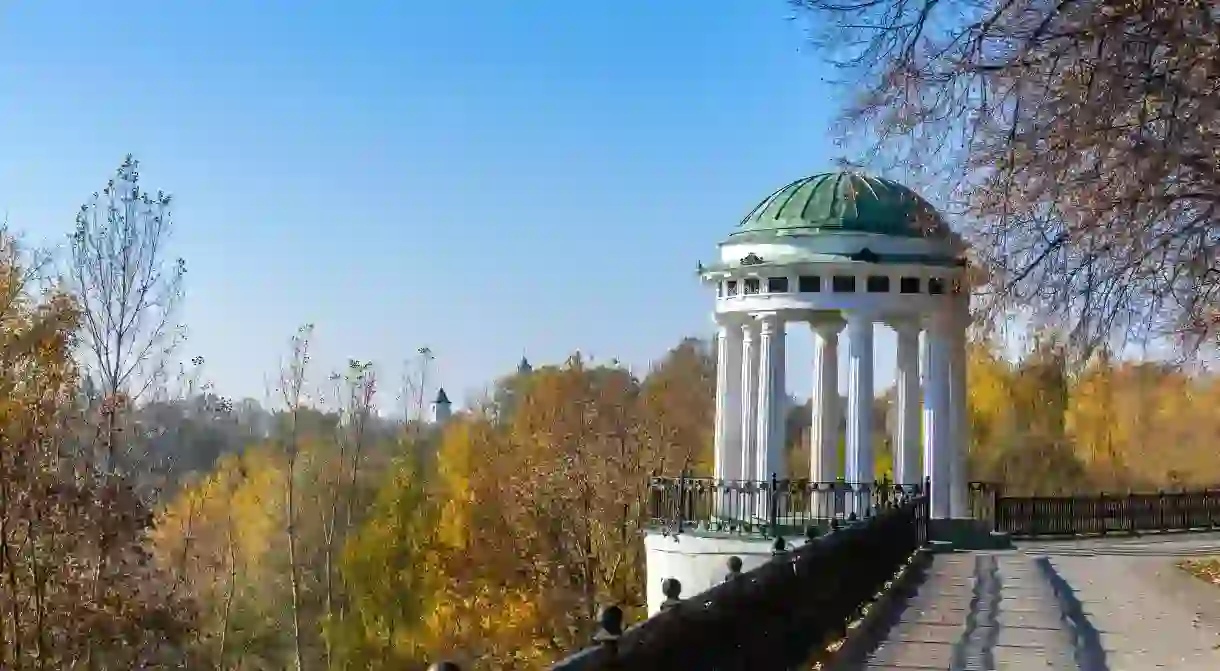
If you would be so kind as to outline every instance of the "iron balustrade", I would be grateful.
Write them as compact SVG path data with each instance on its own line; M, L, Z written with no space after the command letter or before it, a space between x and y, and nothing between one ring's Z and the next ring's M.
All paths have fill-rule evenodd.
M1220 488L1189 491L1116 494L1101 493L1069 496L1006 496L998 493L994 499L994 528L1016 537L1100 535L1115 533L1163 532L1217 529L1220 525Z
M614 607L604 610L592 646L554 665L552 671L654 670L753 669L763 670L796 668L828 660L827 646L845 636L848 625L858 617L927 542L928 498L921 495L886 498L866 518L844 522L833 520L830 533L817 535L795 550L788 549L782 538L777 538L772 560L744 574L731 572L724 582L691 598L679 599L680 587L675 580L665 581L667 600L661 612L624 631L621 610Z
M765 481L716 479L703 477L668 476L651 478L648 502L649 523L652 528L676 533L697 532L736 534L755 534L769 537L804 533L808 527L827 528L831 519L844 519L853 515L861 517L874 511L895 506L926 491L926 485L900 485L884 481L867 483L819 482L802 479L782 479L775 476Z

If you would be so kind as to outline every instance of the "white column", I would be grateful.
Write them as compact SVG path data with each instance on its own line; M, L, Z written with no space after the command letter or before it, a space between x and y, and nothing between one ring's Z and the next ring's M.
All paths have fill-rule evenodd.
M848 483L870 485L874 479L874 469L872 445L873 365L873 318L870 314L848 313L848 410L846 440L846 461L845 476ZM867 492L856 496L854 507L847 512L863 513L867 503Z
M773 475L775 446L774 439L776 397L775 393L777 346L779 323L777 316L773 313L765 313L758 316L759 329L756 422L758 428L755 443L755 474L758 481L769 484ZM765 520L769 518L770 496L760 496L755 499L756 507L755 514L758 519Z
M741 369L742 331L740 325L725 319L719 323L717 338L717 369L715 419L714 478L720 480L731 480L740 479L741 451Z
M758 368L757 323L752 319L748 319L741 325L742 339L741 371L740 388L741 386L740 427L740 457L739 478L745 480L756 480L755 465L755 449L757 433L756 413L757 409L757 372Z
M774 359L772 371L773 375L773 388L772 417L774 424L772 429L771 442L772 449L769 453L769 469L765 475L769 478L773 472L783 479L789 475L786 462L788 398L786 387L786 322L782 315L777 315L776 331L774 336L773 353Z
M949 376L948 365L949 355L948 330L949 324L942 313L929 318L925 338L924 375L924 475L931 478L931 517L936 518L950 517L949 480L951 474L948 450L951 437L951 426L949 414Z
M949 485L950 515L955 518L970 518L968 487L967 454L969 443L969 425L967 386L966 330L969 323L968 304L965 297L955 297L954 313L950 324L948 336L949 400L950 429L951 433L949 465Z
M758 480L769 480L772 474L774 446L775 379L778 320L773 313L759 315L759 351L757 412L756 459L755 472Z
M814 373L811 399L812 415L810 445L810 479L816 483L832 483L839 477L838 458L837 452L839 436L838 351L838 335L844 324L838 319L813 322L811 326L814 331ZM834 493L829 492L815 496L813 514L817 517L831 517L834 513Z
M891 324L897 334L896 389L896 405L893 426L892 446L895 452L893 461L895 483L905 485L915 485L922 481L920 462L920 414L921 408L919 366L919 338L920 326L916 321L900 320Z

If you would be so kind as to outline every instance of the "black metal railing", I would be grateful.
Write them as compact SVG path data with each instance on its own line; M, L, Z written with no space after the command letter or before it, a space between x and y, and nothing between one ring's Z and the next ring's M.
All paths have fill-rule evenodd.
M970 518L977 520L995 521L996 513L996 503L1002 489L997 483L977 481L968 482L968 502Z
M889 499L870 511L870 517L842 522L833 519L830 532L810 539L806 544L792 551L780 537L771 561L749 572L735 574L731 557L729 575L725 582L688 599L679 599L681 585L668 579L664 587L667 598L660 613L624 631L621 610L613 607L603 611L593 646L556 664L552 671L569 671L703 669L785 669L827 661L827 646L845 636L847 628L907 564L927 541L927 498L921 495Z
M895 506L926 491L926 485L899 485L885 481L867 483L827 482L773 477L767 481L727 480L699 477L673 476L651 478L648 507L651 528L679 533L690 532L714 532L734 534L758 534L766 536L801 534L810 526L825 530L832 519L844 519L852 515L862 517L875 511Z
M1067 496L996 496L994 506L994 528L1016 537L1098 535L1125 533L1209 530L1220 528L1220 488L1189 491L1116 494L1103 493Z

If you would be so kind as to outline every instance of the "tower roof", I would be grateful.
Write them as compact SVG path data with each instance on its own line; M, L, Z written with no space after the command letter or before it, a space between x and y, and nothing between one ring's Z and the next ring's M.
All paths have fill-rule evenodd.
M782 187L760 202L739 224L726 242L732 242L788 236L806 236L839 233L866 233L908 238L923 238L944 239L952 234L932 205L910 189L896 182L852 172L829 172L802 178Z
M442 404L449 405L452 404L442 386L441 388L438 388L438 393L434 402L434 403L438 404Z

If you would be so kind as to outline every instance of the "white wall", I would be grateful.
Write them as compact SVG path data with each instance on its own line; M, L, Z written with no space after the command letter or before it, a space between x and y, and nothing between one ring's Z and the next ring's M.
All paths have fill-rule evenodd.
M657 532L648 532L645 536L647 595L649 617L658 612L665 597L661 590L662 582L670 577L678 579L682 586L680 598L687 599L722 582L728 573L727 562L730 556L738 556L743 562L742 572L758 567L770 559L774 540L765 539L750 539L739 537L712 537L683 534L667 536ZM787 540L790 548L798 547L806 541L802 536Z

